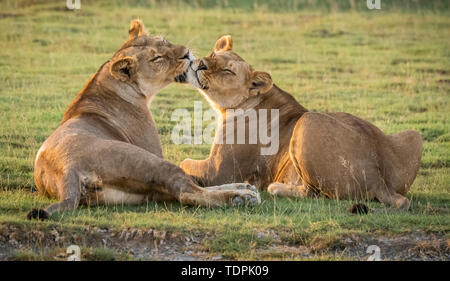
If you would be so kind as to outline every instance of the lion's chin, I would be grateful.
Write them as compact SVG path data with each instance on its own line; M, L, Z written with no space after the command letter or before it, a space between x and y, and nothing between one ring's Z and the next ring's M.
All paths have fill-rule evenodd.
M182 83L187 83L187 72L185 72L175 77L175 82Z

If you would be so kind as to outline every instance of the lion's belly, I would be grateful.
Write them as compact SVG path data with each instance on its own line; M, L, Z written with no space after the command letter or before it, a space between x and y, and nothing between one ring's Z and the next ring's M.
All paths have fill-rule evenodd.
M123 204L139 204L148 201L155 201L164 202L171 201L175 200L175 197L169 194L159 192L155 190L149 191L145 194L141 194L126 192L121 190L123 187L114 186L110 185L100 185L102 186L91 187L87 187L82 198L82 202L89 205L96 204L106 205Z
M136 194L125 192L108 186L104 186L95 190L96 191L89 192L87 200L92 203L105 204L138 204L147 200L147 196L142 194Z

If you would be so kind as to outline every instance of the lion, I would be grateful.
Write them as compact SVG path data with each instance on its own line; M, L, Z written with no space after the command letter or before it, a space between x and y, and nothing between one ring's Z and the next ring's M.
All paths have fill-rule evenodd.
M186 75L188 82L200 92L217 112L218 122L214 140L209 157L204 160L185 159L180 165L183 170L204 185L211 185L247 181L261 190L267 190L270 194L285 197L314 197L319 195L334 199L369 200L377 200L400 209L409 209L410 201L405 197L417 174L421 162L422 140L420 133L411 129L392 135L386 135L379 129L370 123L349 113L318 113L309 111L295 100L293 96L279 88L268 73L255 70L232 50L232 36L223 36L216 43L210 55L192 62ZM278 116L271 117L278 126L270 129L269 133L279 135L278 150L270 155L262 155L261 148L268 144L258 140L254 144L247 141L250 137L249 127L257 115L250 114L252 110L261 112L261 110L278 112ZM245 143L229 143L227 138L231 135L232 141L240 128L236 116L227 112L241 108L241 120L245 118Z
M118 203L135 204L150 200L178 200L181 204L208 206L222 206L226 204L255 204L260 202L259 195L256 189L250 185L237 183L218 187L201 188L180 167L163 159L162 149L156 126L148 107L155 94L170 83L181 78L194 57L187 47L172 44L162 37L148 35L142 22L138 20L132 20L129 32L129 38L113 56L110 60L103 64L82 89L66 110L59 126L45 141L37 153L34 166L34 181L39 192L53 198L58 198L59 202L52 204L43 210L33 209L28 215L29 219L46 219L56 211L75 209L80 204L114 204Z

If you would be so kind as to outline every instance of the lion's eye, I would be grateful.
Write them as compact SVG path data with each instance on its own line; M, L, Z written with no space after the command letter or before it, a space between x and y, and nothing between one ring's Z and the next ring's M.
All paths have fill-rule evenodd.
M149 61L154 62L155 62L159 61L164 57L160 56L156 56Z
M223 72L229 74L236 75L234 72L228 69L222 69Z

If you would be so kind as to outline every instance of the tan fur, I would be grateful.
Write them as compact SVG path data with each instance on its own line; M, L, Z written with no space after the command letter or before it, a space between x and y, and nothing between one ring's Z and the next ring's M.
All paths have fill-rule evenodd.
M148 31L145 29L144 25L141 20L137 19L131 21L129 31L129 38L127 39L131 40L138 37L142 35L148 35Z
M234 184L232 190L210 190L199 187L177 166L163 159L162 150L156 127L148 107L149 102L156 93L184 73L193 58L186 47L174 45L160 37L151 37L145 34L143 24L136 20L131 22L129 38L107 63L97 71L69 106L66 111L58 128L52 133L39 150L35 161L34 176L37 189L42 193L61 200L45 209L44 214L48 216L55 211L75 208L80 204L137 203L147 200L177 200L185 204L195 204L205 206L219 206L230 203L257 202L258 194L248 184ZM37 212L30 212L30 218L36 218Z
M214 51L216 52L223 51L227 51L232 49L233 43L232 39L230 35L224 35L226 36L222 36L216 43L214 47Z
M393 135L386 135L373 125L366 121L347 113L317 113L309 112L290 95L273 84L269 74L255 70L235 53L231 51L231 38L227 35L217 42L212 53L208 56L193 62L187 75L189 83L198 88L218 112L220 119L215 140L208 158L200 161L187 159L181 163L181 168L204 185L221 184L238 181L247 181L262 189L267 188L270 193L281 196L311 196L324 195L330 198L341 199L375 199L393 206L405 209L409 208L409 201L405 196L414 180L420 165L422 149L422 139L417 131L406 131ZM279 151L274 155L259 155L261 144L218 144L219 132L224 129L226 120L225 109L279 109ZM235 119L234 124L235 136L237 124ZM248 125L245 132L248 136Z

